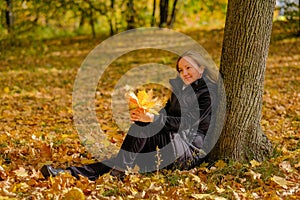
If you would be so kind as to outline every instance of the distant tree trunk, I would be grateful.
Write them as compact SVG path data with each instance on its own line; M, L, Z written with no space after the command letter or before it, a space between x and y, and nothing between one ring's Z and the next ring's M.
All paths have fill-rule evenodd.
M89 15L89 23L91 27L92 33L93 38L97 37L96 36L95 26L94 19L93 11L91 8Z
M111 18L107 21L109 21L110 31L110 36L113 36L114 35L114 31L112 19Z
M174 0L173 5L171 17L170 21L168 23L168 27L171 28L172 28L176 18L176 7L178 0Z
M156 0L153 0L153 10L152 15L151 26L153 27L155 24L155 19L156 5Z
M85 15L86 15L84 11L82 9L80 13L81 13L80 19L79 28L82 28L84 26L85 20Z
M9 33L11 33L13 28L14 21L13 20L13 0L6 0L7 8L5 12L6 22L7 28Z
M127 30L134 29L135 27L135 17L134 2L133 0L129 0L127 3L128 10L127 17Z
M229 0L224 35L220 71L223 75L227 101L226 118L222 133L215 147L208 157L212 159L227 158L242 161L253 159L261 161L271 155L272 151L272 146L270 142L263 132L260 125L261 117L263 89L264 85L264 76L266 68L266 62L270 40L272 25L273 13L275 5L275 0L242 0Z
M111 11L110 16L108 14L108 19L110 27L110 34L111 36L114 35L113 19L114 17L113 18L114 14L114 6L115 0L111 0L110 11Z
M160 20L159 27L165 27L167 26L168 18L169 4L169 0L160 0Z

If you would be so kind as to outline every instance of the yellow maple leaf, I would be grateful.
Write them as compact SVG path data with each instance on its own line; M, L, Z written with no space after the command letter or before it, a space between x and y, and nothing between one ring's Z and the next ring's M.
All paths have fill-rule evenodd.
M63 195L62 199L65 200L84 200L85 198L85 196L82 190L79 188L74 187L74 188L71 189Z
M253 160L250 161L251 166L253 167L257 167L261 165L261 163L253 159Z
M9 87L5 87L4 90L5 93L9 93L10 91Z
M218 167L216 168L221 169L227 166L227 165L223 160L219 160L215 163L215 167Z
M130 110L139 108L146 112L149 112L154 114L158 114L158 110L162 107L162 101L158 100L158 98L154 98L153 91L154 90L151 90L147 92L144 90L142 90L138 91L137 95L131 90L125 95L128 97L129 103L129 108Z
M226 200L226 198L214 195L208 194L191 194L192 197L196 199L209 199L222 200Z

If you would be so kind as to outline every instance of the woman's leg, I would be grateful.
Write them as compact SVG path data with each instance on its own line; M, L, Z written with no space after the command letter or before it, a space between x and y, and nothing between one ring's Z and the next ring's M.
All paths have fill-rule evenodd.
M133 168L136 163L139 166L142 172L148 172L157 170L157 167L162 168L169 166L171 166L176 159L174 153L174 149L183 149L183 155L182 159L177 160L183 163L186 161L187 153L190 158L190 152L186 143L186 142L181 139L183 138L177 137L177 141L175 147L174 147L174 143L171 143L171 134L163 130L163 129L157 132L151 125L147 126L141 126L134 124L130 128L122 144L121 148L116 157L96 163L87 165L80 167L72 167L66 168L71 171L72 175L76 177L80 174L87 177L92 180L94 180L113 169L116 169L120 171L124 171L128 168ZM158 159L157 155L160 156L161 163L158 167Z
M77 178L79 178L79 175L86 177L91 180L95 180L99 178L98 177L104 174L109 172L112 169L107 165L106 165L101 162L97 162L97 163L90 164L78 167L76 166L72 166L67 168L66 170L70 171L71 174Z
M71 173L75 177L79 178L79 174L80 175L87 177L91 180L95 180L100 176L111 171L113 169L121 171L125 171L129 167L133 167L135 159L137 155L145 146L148 140L147 135L147 131L148 133L147 127L139 126L134 124L130 128L122 144L121 148L116 157L111 158L103 161L91 164L82 166L72 166L67 168ZM136 137L138 135L141 137Z

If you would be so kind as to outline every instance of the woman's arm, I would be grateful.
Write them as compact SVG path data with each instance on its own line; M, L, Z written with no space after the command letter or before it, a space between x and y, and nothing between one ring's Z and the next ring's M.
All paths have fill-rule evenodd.
M190 102L188 109L185 111L182 110L182 116L171 116L164 112L161 112L159 116L154 116L154 123L157 123L164 124L164 128L169 131L173 131L176 132L180 129L178 128L185 129L191 128L192 125L196 123L198 124L207 116L205 115L211 108L211 101L210 97L209 92L204 93L198 97L198 106L194 103ZM198 121L199 123L196 122Z

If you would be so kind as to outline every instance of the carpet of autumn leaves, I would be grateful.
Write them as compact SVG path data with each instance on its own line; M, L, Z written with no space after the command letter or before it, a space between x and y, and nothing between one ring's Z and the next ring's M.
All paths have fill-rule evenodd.
M225 163L221 160L209 165L205 164L189 171L162 171L146 174L138 174L134 170L128 171L123 181L107 174L94 181L90 181L82 177L79 181L68 174L64 174L45 180L38 170L45 164L51 164L56 167L66 167L72 165L80 165L95 162L91 153L87 151L78 136L72 120L72 90L77 71L85 57L101 40L82 37L41 41L24 41L17 43L15 47L8 47L1 52L0 83L0 199L157 199L300 199L300 193L300 78L300 38L295 36L281 24L274 24L265 80L265 93L264 91L262 126L265 132L272 142L275 148L273 157L261 163L254 160L248 163L242 163L231 161ZM110 110L113 86L123 73L131 67L137 66L145 61L174 65L176 57L165 52L148 50L130 53L118 59L112 65L113 70L108 70L104 75L96 93L96 109L98 118L103 130L107 135L108 143L113 147L111 151L105 151L104 157L114 153L124 137L124 131L119 130L112 118L112 114ZM217 63L221 54L222 36L223 30L212 30L210 31L197 31L185 33L201 43Z

